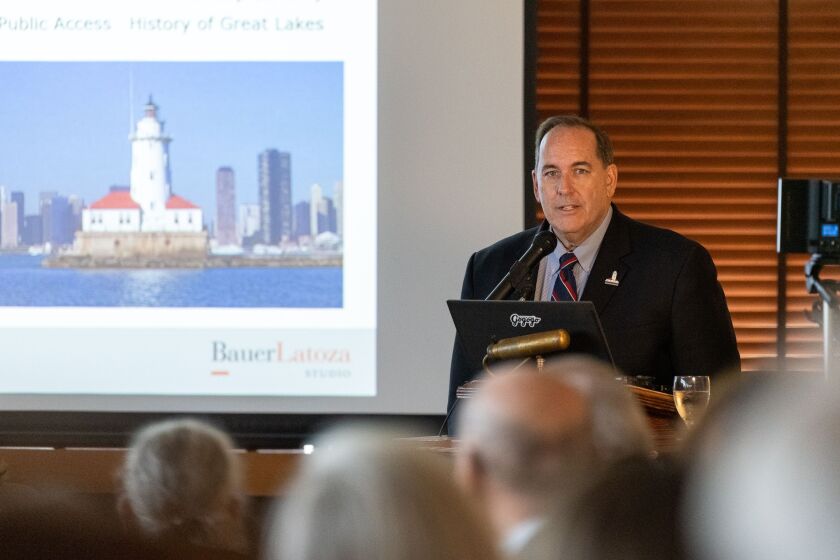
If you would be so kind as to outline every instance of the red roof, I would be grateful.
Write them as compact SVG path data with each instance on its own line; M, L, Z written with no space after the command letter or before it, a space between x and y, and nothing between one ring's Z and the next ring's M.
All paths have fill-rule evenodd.
M140 207L131 197L129 191L113 191L102 198L91 204L90 209L139 209Z
M166 209L198 209L199 207L187 200L177 195L171 195L166 204Z

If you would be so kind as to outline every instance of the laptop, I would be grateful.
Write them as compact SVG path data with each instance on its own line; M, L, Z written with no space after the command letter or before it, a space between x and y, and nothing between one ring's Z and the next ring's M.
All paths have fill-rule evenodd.
M614 362L593 302L572 302L496 301L474 300L448 300L447 304L457 331L457 339L462 346L471 372L482 370L482 364L488 345L503 339L558 329L565 329L570 334L570 344L565 353L587 354L604 361L614 366Z

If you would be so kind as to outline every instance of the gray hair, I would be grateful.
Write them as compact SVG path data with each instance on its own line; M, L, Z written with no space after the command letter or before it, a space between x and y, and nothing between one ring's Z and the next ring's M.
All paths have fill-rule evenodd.
M545 370L557 375L580 391L590 400L592 409L592 436L597 455L602 462L611 463L634 457L650 457L653 453L653 438L651 429L640 404L630 393L625 385L615 380L619 373L607 363L585 355L569 355L550 361Z
M265 558L272 560L422 560L430 558L441 560L467 560L492 559L496 557L492 539L478 516L454 484L450 470L432 452L419 449L396 439L394 434L386 431L358 428L344 428L328 433L316 442L314 452L303 465L287 496L271 515L265 543Z
M567 494L567 489L587 477L595 458L591 434L591 410L586 410L583 424L571 429L553 430L534 425L529 421L501 410L497 402L485 398L479 393L476 397L466 402L458 419L458 433L461 439L459 452L464 456L473 455L489 475L507 488L528 499L536 511L555 503L559 497ZM543 378L579 394L577 390L553 377L543 376Z
M244 533L242 529L242 519L231 519L229 509L232 500L244 501L239 460L234 454L232 441L226 433L208 424L192 419L176 419L151 424L135 434L125 458L122 473L123 499L127 501L138 529L149 536L158 538L176 535L198 544L235 549L244 547Z
M535 164L534 169L537 169L539 164L540 146L543 139L553 128L576 128L587 129L594 133L596 144L596 152L599 159L605 167L614 163L614 151L612 141L605 131L587 119L573 115L561 115L551 117L542 122L539 126L535 136Z
M631 457L649 457L653 452L652 435L640 405L633 398L625 386L614 381L616 373L609 365L589 357L572 355L549 362L541 374L578 393L586 401L587 412L583 425L565 433L550 433L494 411L494 405L479 397L467 402L459 418L459 431L465 452L471 447L491 475L509 488L528 498L538 507L570 495L569 488L586 484L606 466Z

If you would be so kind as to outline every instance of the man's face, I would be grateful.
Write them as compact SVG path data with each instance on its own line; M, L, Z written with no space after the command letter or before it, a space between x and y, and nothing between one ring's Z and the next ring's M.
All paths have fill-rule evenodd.
M534 193L555 233L567 248L579 245L598 227L606 215L617 184L617 167L613 164L605 166L597 156L596 139L593 132L585 128L564 128L558 127L551 130L543 139L540 145L538 166L532 173Z

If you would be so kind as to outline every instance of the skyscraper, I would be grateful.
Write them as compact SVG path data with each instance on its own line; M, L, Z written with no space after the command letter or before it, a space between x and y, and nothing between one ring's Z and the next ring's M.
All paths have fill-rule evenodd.
M54 191L42 191L39 195L39 208L41 219L42 243L52 242L53 221L52 218L52 203L54 198L58 196L58 193Z
M260 206L256 204L243 204L239 206L239 236L242 241L243 245L252 245L259 241L254 239L260 228Z
M261 241L266 244L274 244L291 238L292 232L291 173L290 154L273 149L268 149L260 154L258 159L259 181L259 193Z
M335 231L339 237L343 237L343 181L338 181L335 183L333 196L336 218L336 229Z
M19 191L13 191L10 198L17 206L17 216L18 238L19 242L22 237L22 231L24 223L25 198L23 192Z
M319 211L322 201L322 190L319 184L316 183L311 186L310 193L310 234L313 239L319 234Z
M50 235L46 240L51 242L55 247L72 244L75 231L72 207L67 197L63 196L56 196L51 199L49 217L50 215Z
M295 238L299 240L303 237L310 237L311 233L310 218L310 204L306 201L301 201L294 205L294 225L293 234Z
M2 206L2 231L0 231L0 246L5 249L10 249L18 247L18 211L16 202L5 202Z
M332 200L328 197L322 197L319 203L318 212L318 233L329 232L335 233L337 228L336 225L336 211Z
M10 201L9 194L9 189L4 185L0 185L0 231L2 231L3 217L3 211L6 204ZM0 232L0 236L2 235Z
M42 215L29 215L24 218L22 233L23 243L29 246L40 245L43 243L42 224Z
M217 170L216 177L216 238L219 245L234 245L238 243L236 225L235 175L233 169L229 167L221 167Z
M82 214L85 208L85 204L83 199L76 195L71 195L67 198L71 209L72 221L71 229L74 233L82 230Z

